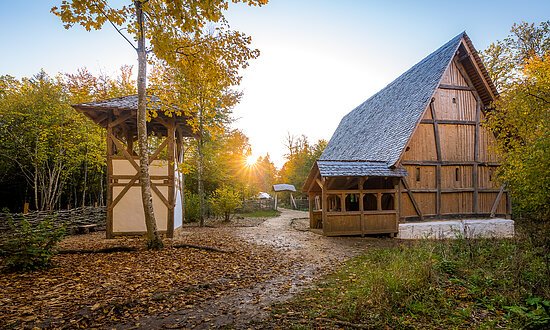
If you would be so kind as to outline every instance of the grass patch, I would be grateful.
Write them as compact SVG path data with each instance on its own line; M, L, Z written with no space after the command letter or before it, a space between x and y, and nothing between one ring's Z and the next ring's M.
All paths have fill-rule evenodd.
M253 218L268 218L280 216L281 212L276 210L270 209L266 209L264 210L258 210L242 213L238 213L237 215L239 216Z
M340 270L328 276L315 288L304 293L292 302L277 306L273 317L281 319L291 328L314 327L332 322L340 327L393 328L550 328L550 255L546 230L535 234L513 239L496 239L433 241L421 241L390 248L377 248L348 261Z

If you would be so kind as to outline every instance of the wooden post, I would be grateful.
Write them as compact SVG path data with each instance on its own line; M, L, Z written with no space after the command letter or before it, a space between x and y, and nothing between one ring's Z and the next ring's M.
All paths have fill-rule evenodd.
M508 190L506 193L506 197L507 209L506 211L507 215L506 214L507 219L511 219L512 217L512 199Z
M437 189L436 196L436 212L437 216L441 215L441 166L442 161L441 146L439 131L438 126L438 122L434 105L434 99L433 97L430 103L430 108L433 121L434 136L436 148L437 161L438 163L436 167L436 185Z
M278 194L279 193L275 192L274 207L275 210L277 210L278 198Z
M309 212L310 228L314 229L313 228L315 227L314 220L313 210L314 206L314 195L312 192L308 192L308 200Z
M179 182L179 189L181 200L181 220L182 226L185 221L185 178L183 172L178 170L177 174ZM180 128L177 128L176 131L177 135L176 136L177 160L176 165L178 166L183 163L184 159L184 153L185 153L184 149L183 134Z
M113 130L111 125L112 117L111 111L108 114L108 121L106 138L107 154L107 158L106 163L107 171L106 175L107 179L107 208L106 231L106 238L113 238L113 210L111 207L113 200L113 182L112 178L113 174L112 164L113 146L113 142L112 140Z
M328 211L327 204L327 185L326 180L323 176L321 179L322 186L321 184L322 192L322 196L321 200L322 208L322 225L323 231L324 233L326 229L327 219L327 209Z
M363 238L365 230L364 225L365 219L364 206L364 202L363 200L364 196L363 189L363 185L365 180L364 176L359 179L359 201L360 217L360 221L361 235Z
M504 192L505 185L502 185L498 194L493 204L491 211L490 217L495 217L495 214L498 208L498 204L499 204L501 199Z
M401 181L406 189L410 199L416 211L419 216L421 221L423 220L423 215L412 193L408 184L404 178L401 178Z
M395 189L394 196L394 208L397 212L396 213L396 220L397 230L399 226L400 213L399 211L400 209L400 199L399 201L400 193L400 185L398 180L396 179L392 179L394 182L394 191Z
M174 220L175 198L175 191L176 187L175 180L175 137L175 118L171 118L167 128L167 135L166 139L168 139L167 149L168 173L168 208L167 231L166 236L172 239L174 231Z
M476 116L475 120L476 120L474 136L474 164L472 170L472 178L473 182L472 182L474 190L473 195L473 213L475 214L479 213L478 188L479 190L478 183L478 175L479 153L480 126L481 105L480 100L476 99Z
M401 181L402 180L398 179L398 183L397 187L398 191L398 205L397 209L398 217L399 222L401 222L402 206L402 196Z

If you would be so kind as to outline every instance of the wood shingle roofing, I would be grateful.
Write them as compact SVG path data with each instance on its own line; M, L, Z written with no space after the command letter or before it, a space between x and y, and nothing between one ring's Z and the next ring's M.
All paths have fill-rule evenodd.
M340 123L319 160L324 161L353 162L376 162L378 168L381 162L389 168L395 165L432 97L444 73L454 56L465 33L461 33L421 61L349 113L342 119Z
M368 161L354 162L332 161L320 161L322 160L316 162L321 176L326 177L351 176L372 176L395 177L399 177L406 176L407 173L405 169L401 168L396 168L392 169L387 166L385 162L374 162Z
M126 96L91 102L72 105L72 107L94 121L99 125L105 128L109 125L110 120L114 121L118 118L125 118L120 124L124 124L126 131L137 134L137 127L136 123L137 117L138 95L129 95ZM162 111L158 111L158 118L152 120L147 123L148 131L165 136L168 132L165 126L160 119L168 120L169 118L164 115ZM172 116L184 136L196 136L187 122L188 117L184 116ZM161 100L156 96L152 95L147 97L147 110L161 110Z

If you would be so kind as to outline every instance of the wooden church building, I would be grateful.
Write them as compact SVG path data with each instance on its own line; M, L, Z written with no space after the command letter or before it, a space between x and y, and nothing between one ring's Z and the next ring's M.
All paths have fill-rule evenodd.
M421 61L349 113L342 119L321 157L314 165L302 189L309 194L310 228L322 229L325 235L348 235L386 233L397 234L399 222L432 219L510 217L511 205L507 190L495 181L495 170L499 163L493 150L494 136L481 125L492 102L497 97L497 91L467 34L461 33Z

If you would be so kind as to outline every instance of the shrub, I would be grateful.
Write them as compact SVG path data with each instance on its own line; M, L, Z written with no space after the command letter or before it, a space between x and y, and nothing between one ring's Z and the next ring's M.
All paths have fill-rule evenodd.
M236 209L242 205L242 201L239 193L236 191L228 187L222 187L215 190L209 200L213 211L217 215L223 215L226 222L230 220L230 215L235 212Z
M191 192L186 192L185 195L185 217L186 221L191 222L195 222L199 220L200 218L200 202L199 195Z
M33 225L23 218L16 224L11 218L9 222L12 233L3 244L0 248L0 253L4 258L3 263L8 271L30 271L45 268L51 266L51 258L56 254L55 245L62 239L65 234L65 227L54 226L52 218L48 218L40 222L36 225Z

